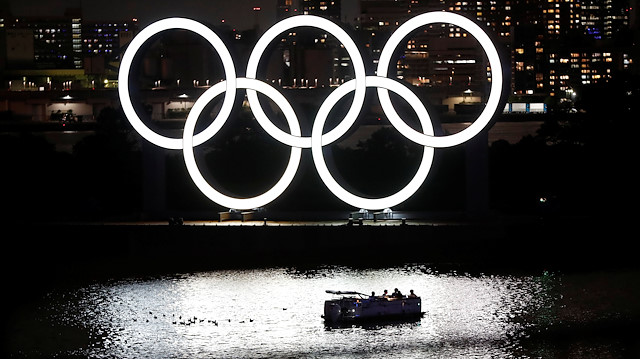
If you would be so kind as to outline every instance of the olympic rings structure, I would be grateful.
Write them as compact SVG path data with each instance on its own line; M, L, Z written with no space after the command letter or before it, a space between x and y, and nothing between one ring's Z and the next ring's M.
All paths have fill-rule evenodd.
M374 210L392 207L406 200L418 190L430 171L435 149L456 146L474 137L489 124L500 103L503 81L501 60L495 46L487 34L472 21L460 15L447 12L430 12L413 17L398 28L391 36L382 51L375 76L367 75L363 59L355 43L341 27L327 19L311 15L302 15L286 18L268 29L257 42L249 58L245 77L237 77L233 60L229 51L218 35L206 26L196 21L183 18L170 18L157 21L144 28L130 43L122 58L119 73L119 95L123 111L134 129L146 140L162 148L182 150L188 172L196 185L204 195L217 204L231 209L249 209L261 207L273 201L285 191L295 176L301 159L302 149L310 148L318 174L331 192L345 202L357 208ZM387 73L395 50L410 33L421 27L433 23L449 23L463 28L477 39L488 59L491 67L491 86L487 103L478 118L466 129L451 135L435 136L430 116L419 98L408 88L399 82L388 78ZM157 133L147 127L134 109L129 88L129 79L135 55L150 38L160 32L175 29L188 30L201 36L212 46L221 59L226 79L208 88L195 102L186 120L182 138L170 138ZM364 198L349 192L333 178L323 157L322 147L335 142L351 128L364 104L366 87L375 87L383 110L391 123L403 136L424 147L423 158L415 175L404 188L392 195L382 198ZM314 120L310 137L302 136L297 116L288 100L274 87L256 78L260 61L269 44L281 33L296 27L314 27L332 34L341 42L353 62L355 78L340 85L330 93L321 105ZM272 188L260 195L249 198L238 198L225 195L211 186L205 179L197 166L193 149L214 137L230 117L237 89L245 89L249 103L256 119L263 129L276 140L291 147L289 161L283 175ZM389 96L389 91L396 93L409 104L417 115L423 132L419 132L410 127L396 112ZM290 134L278 128L266 115L258 99L258 91L280 106L289 127ZM352 104L338 125L327 133L323 133L326 120L335 104L350 92L354 92ZM224 94L221 108L216 117L207 128L196 134L195 129L197 121L208 104L220 94Z

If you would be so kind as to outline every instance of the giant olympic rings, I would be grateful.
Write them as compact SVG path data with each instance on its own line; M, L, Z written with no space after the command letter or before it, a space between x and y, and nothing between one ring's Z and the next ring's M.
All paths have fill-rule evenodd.
M426 178L431 167L435 148L451 147L466 142L487 126L499 105L503 83L501 62L497 50L487 34L472 21L460 15L446 12L432 12L416 16L399 27L392 35L382 51L377 70L377 76L366 76L363 60L356 45L346 32L333 22L313 15L301 15L284 19L265 32L256 45L249 58L245 78L237 78L233 61L228 50L220 38L210 29L196 21L182 18L171 18L158 21L143 29L131 42L122 58L119 75L119 95L124 113L136 131L144 138L155 145L169 149L182 149L187 169L197 187L212 201L228 208L249 209L263 206L275 199L286 190L297 172L303 148L311 148L313 159L320 176L331 192L345 202L357 208L374 209L390 208L406 200L419 188ZM484 50L491 65L491 87L486 106L478 118L469 127L455 134L443 136L435 136L428 112L414 93L401 83L386 77L395 50L402 40L419 27L431 23L450 23L463 28L476 38ZM186 120L182 138L172 138L160 135L146 126L136 112L131 101L129 89L129 76L134 57L147 40L159 32L172 29L184 29L199 34L213 46L222 61L226 79L205 91L195 102ZM423 158L413 179L402 189L389 197L373 199L356 196L337 183L327 168L322 152L322 147L336 141L348 131L355 121L364 102L366 87L376 87L382 108L392 124L399 132L412 141L424 146ZM355 78L336 88L321 105L314 121L311 137L303 137L295 112L285 97L271 85L256 79L259 62L268 45L281 33L293 28L303 26L319 28L330 33L340 41L348 53L353 63ZM292 147L288 164L283 175L273 187L263 194L249 198L237 198L228 196L211 187L198 169L192 149L213 137L226 122L231 112L237 88L246 89L248 99L257 121L269 135L278 141ZM407 125L396 112L389 97L388 91L393 91L408 102L418 116L423 132L418 132ZM274 125L264 112L258 99L257 92L264 94L280 106L288 124L290 133L285 132ZM353 102L341 122L331 131L323 133L325 123L330 111L338 101L354 90ZM197 121L202 112L211 101L224 92L225 96L219 113L209 126L198 134L194 134Z

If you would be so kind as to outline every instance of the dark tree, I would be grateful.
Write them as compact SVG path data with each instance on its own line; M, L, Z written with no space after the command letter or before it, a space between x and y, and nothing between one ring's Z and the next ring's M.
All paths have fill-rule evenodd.
M81 197L78 210L93 216L115 216L132 213L139 209L141 199L140 154L132 137L128 123L121 111L111 108L105 108L100 113L96 120L97 121L95 133L82 139L74 146L73 151L77 164L78 174L75 183L76 189Z

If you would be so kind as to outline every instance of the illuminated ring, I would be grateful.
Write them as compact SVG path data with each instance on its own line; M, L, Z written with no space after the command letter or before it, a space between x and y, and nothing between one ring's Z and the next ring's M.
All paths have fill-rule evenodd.
M237 78L233 62L227 48L217 35L204 25L192 20L177 18L161 20L148 26L133 39L123 57L119 75L119 94L123 110L134 128L145 139L159 146L169 149L182 149L187 169L197 187L212 201L226 207L244 209L260 207L272 201L282 194L293 180L300 162L302 148L311 148L315 165L321 178L331 192L345 202L359 208L374 209L390 208L404 201L417 191L428 175L433 159L435 148L455 146L469 140L487 126L498 107L503 83L500 58L495 47L483 30L471 21L459 15L443 12L423 14L411 19L394 32L383 49L379 62L377 76L366 76L363 60L354 42L340 27L326 19L308 15L289 18L278 22L260 38L249 59L246 78ZM418 97L408 87L386 77L393 53L401 41L411 32L428 23L451 23L464 28L475 37L482 46L493 69L490 94L486 106L476 121L463 131L452 135L436 137L427 111ZM221 58L227 79L206 90L194 104L186 120L182 139L162 136L149 129L139 118L131 102L129 90L129 74L136 53L153 35L168 29L184 29L200 34L213 46ZM376 199L359 197L349 192L339 185L330 174L323 157L322 148L343 136L354 123L362 107L367 87L377 87L381 105L388 118L398 131L410 140L424 146L423 158L415 175L404 188L390 196ZM264 82L255 79L260 59L268 44L277 36L288 29L301 26L316 27L332 33L346 48L353 62L355 78L336 88L321 105L313 125L311 137L302 137L299 122L291 105L279 91ZM276 140L292 147L288 164L283 175L272 188L261 195L250 198L236 198L225 195L212 188L203 177L197 166L193 148L214 136L227 121L232 109L237 87L247 89L248 97L259 124ZM388 90L393 91L408 102L418 116L423 132L419 132L411 128L398 116L389 98ZM268 118L260 105L256 91L262 93L279 105L289 125L290 134L276 127ZM335 128L323 135L324 126L329 114L338 101L354 90L354 99L348 112ZM199 117L211 101L223 92L225 96L220 112L205 130L194 136L195 128Z
M437 148L456 146L472 138L488 125L499 105L503 83L502 69L499 55L493 43L487 34L477 25L472 21L460 15L446 12L430 12L412 18L398 28L391 36L382 51L377 70L377 76L386 77L393 53L400 42L414 30L427 24L434 23L449 23L462 27L475 37L485 51L491 66L491 86L489 98L481 114L469 127L455 134L443 136L435 136L421 133L411 128L398 116L391 103L387 89L378 88L378 94L382 108L392 124L406 137L419 144Z
M186 120L183 135L183 153L186 166L189 173L197 187L211 200L218 204L229 208L244 209L258 208L276 199L289 185L295 176L300 162L302 149L298 147L292 147L288 164L283 175L273 187L261 195L249 198L236 198L222 194L209 185L202 175L197 166L193 151L194 141L193 136L198 118L207 105L217 96L224 92L225 82L220 82L204 92L194 104ZM280 92L266 83L253 79L237 78L237 88L251 89L265 94L273 101L282 107L291 132L295 136L300 136L301 132L298 121L291 106ZM210 126L212 134L211 136L215 135L226 121L227 117L222 118L218 115Z
M129 74L135 55L148 39L159 32L171 29L182 29L191 31L200 35L212 45L222 60L226 78L226 96L217 118L228 117L232 111L236 88L236 71L230 53L220 38L210 29L197 21L181 18L171 18L155 22L144 29L131 41L121 61L118 79L119 83L118 90L123 111L136 131L144 138L150 142L164 148L171 149L182 149L183 140L179 138L172 138L161 135L148 128L138 116L132 104L129 89ZM197 146L213 136L212 130L208 128L195 136L193 143Z
M318 28L334 35L343 45L347 51L353 63L356 83L354 97L351 107L339 125L324 135L323 143L328 144L333 142L345 134L355 121L364 103L366 91L365 80L366 73L363 59L356 45L348 34L339 25L321 17L309 15L291 17L280 21L264 33L255 46L249 58L246 74L247 78L256 78L260 59L269 44L282 33L292 28L305 26ZM295 137L281 130L270 121L261 106L255 91L247 90L248 99L255 117L264 129L268 133L277 140L288 145L303 148L311 148L311 137Z
M403 188L394 194L387 197L375 199L360 197L348 191L335 181L327 168L322 151L323 142L322 137L323 128L330 111L339 100L356 87L354 79L345 83L332 92L321 106L315 119L312 130L312 155L317 170L322 180L332 193L345 202L357 208L376 209L390 208L406 200L418 190L426 178L430 170L435 150L431 147L425 146L422 161L413 179ZM421 103L416 95L405 86L386 77L366 76L366 86L383 88L395 92L406 100L412 107L418 116L423 131L428 135L434 136L433 128L428 114L424 106L417 106Z

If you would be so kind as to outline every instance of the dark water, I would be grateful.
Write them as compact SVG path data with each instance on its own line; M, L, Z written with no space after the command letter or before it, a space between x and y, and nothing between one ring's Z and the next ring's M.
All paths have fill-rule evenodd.
M7 327L6 345L10 357L53 358L373 358L391 355L406 358L638 358L639 333L637 326L640 310L640 274L636 271L618 271L575 273L546 272L519 274L472 274L452 271L440 272L426 265L410 265L399 268L357 269L346 267L326 267L303 271L286 268L216 271L98 282L48 291L41 300L13 308ZM425 316L418 322L328 328L321 317L324 300L332 298L325 289L381 292L397 288L406 293L411 289L422 297Z

